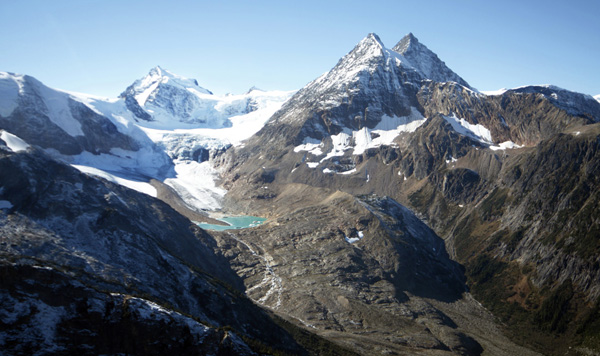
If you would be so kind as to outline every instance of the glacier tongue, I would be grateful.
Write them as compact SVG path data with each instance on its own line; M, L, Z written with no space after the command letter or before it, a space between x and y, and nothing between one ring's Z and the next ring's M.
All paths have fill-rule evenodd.
M238 146L263 127L264 123L274 114L293 93L284 91L265 92L257 90L252 90L245 94L220 97L214 96L216 102L215 107L228 114L227 118L232 124L228 127L198 128L191 127L183 128L177 124L167 128L159 129L149 128L147 123L138 123L147 135L170 156L174 164L175 175L163 181L175 190L189 207L196 211L215 210L220 209L222 197L227 192L215 184L218 174L210 162L214 156L232 146ZM248 108L248 102L252 102L252 111L244 113L244 108Z

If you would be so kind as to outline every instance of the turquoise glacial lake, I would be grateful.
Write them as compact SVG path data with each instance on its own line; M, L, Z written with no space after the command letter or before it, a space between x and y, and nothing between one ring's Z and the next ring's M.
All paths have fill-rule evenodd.
M264 218L252 216L238 216L234 217L225 217L217 219L228 224L228 226L204 223L198 223L198 226L206 230L221 231L235 229L240 229L254 227L258 226L264 223L267 220Z

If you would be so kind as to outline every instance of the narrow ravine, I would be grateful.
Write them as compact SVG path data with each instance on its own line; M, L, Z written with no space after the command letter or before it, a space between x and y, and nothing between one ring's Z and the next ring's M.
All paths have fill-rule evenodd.
M270 262L274 259L268 254L261 255L246 242L241 239L230 232L227 232L229 236L246 247L252 255L257 257L261 261L264 266L264 278L257 284L251 287L246 290L246 295L253 300L262 305L274 309L278 309L281 305L281 297L283 290L281 278L275 273ZM266 288L268 288L267 292L262 295L261 291ZM270 299L274 302L268 303Z

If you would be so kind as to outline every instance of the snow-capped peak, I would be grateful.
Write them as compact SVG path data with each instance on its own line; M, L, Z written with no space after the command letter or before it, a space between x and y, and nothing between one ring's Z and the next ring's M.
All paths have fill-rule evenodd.
M384 45L378 36L374 33L369 33L366 37L361 40L347 55L342 58L338 64L346 63L346 66L351 65L367 64L377 60L382 57L389 56L389 50Z
M465 81L446 66L444 62L439 59L437 55L422 44L418 40L411 32L407 35L392 49L386 48L379 37L375 33L370 33L357 44L352 51L342 58L334 68L307 86L307 88L318 87L320 91L327 91L333 88L338 88L345 92L349 88L356 88L355 84L361 82L365 85L384 85L393 90L397 90L401 86L414 84L418 85L423 80L431 80L437 82L455 82L468 88L472 89ZM387 83L373 83L374 72L380 72L377 77Z
M599 103L600 101L600 94L596 95L595 94L594 99L596 99Z
M337 91L345 92L350 87L357 91L357 84L369 85L369 78L377 71L383 72L386 77L395 71L396 68L402 68L402 70L414 73L415 69L410 65L408 61L399 54L386 48L376 34L370 33L364 38L346 55L341 59L333 69L308 85L306 89L310 91L317 91L324 92L333 89ZM399 81L395 79L396 85L400 85Z
M438 58L436 54L424 45L410 32L400 40L393 48L394 51L400 54L406 59L422 74L424 78L439 82L445 82L452 81L472 89L468 83L446 66L444 62Z
M356 47L357 48L367 48L372 47L375 49L384 49L385 47L382 42L378 35L374 33L369 33L366 37L362 39Z
M155 95L157 90L161 84L175 87L176 88L203 94L213 95L211 91L199 86L197 80L183 77L175 74L158 66L156 66L149 71L148 75L139 80L136 80L132 86L128 87L126 91L120 96L124 96L133 94L139 105L143 107L153 94Z

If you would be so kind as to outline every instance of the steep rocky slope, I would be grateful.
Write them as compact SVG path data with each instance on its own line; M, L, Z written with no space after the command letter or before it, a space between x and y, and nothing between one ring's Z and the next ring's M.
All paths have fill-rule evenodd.
M215 240L159 200L123 187L82 174L76 169L53 160L41 151L32 147L17 149L12 140L10 146L0 145L0 263L2 284L0 341L3 351L10 354L67 353L95 354L106 353L161 354L168 351L189 354L229 354L252 355L268 350L295 354L318 353L318 346L335 350L316 337L304 336L313 343L306 347L300 346L288 332L242 294L244 287L227 262L212 253ZM278 322L294 332L294 327Z
M598 169L596 158L600 106L593 97L550 86L529 86L489 96L472 89L411 35L406 37L392 50L385 48L375 35L368 35L329 72L309 84L288 101L245 147L229 151L218 161L225 170L224 185L228 190L227 203L231 209L268 215L277 221L291 213L290 203L296 209L318 206L327 200L308 198L313 194L292 187L305 185L333 192L339 190L356 197L366 195L387 196L409 207L444 240L451 255L466 267L467 284L476 297L508 324L518 341L547 353L561 353L564 347L597 348L597 324L593 322L598 309L598 273L596 180ZM289 218L285 225L290 232L302 220ZM325 230L330 218L312 229ZM401 290L410 290L397 280L393 284ZM262 239L255 244L265 249Z
M232 266L244 280L247 296L283 317L342 345L347 346L364 354L433 354L438 355L449 354L480 355L484 348L473 336L474 326L489 323L493 319L482 315L470 318L471 326L465 325L458 326L436 303L455 305L461 299L465 288L463 272L459 265L449 259L442 240L409 211L389 198L370 196L354 197L348 194L300 185L295 185L275 199L274 205L285 205L289 211L280 214L269 223L258 228L219 233L213 233L218 243L216 250L231 261ZM504 339L504 344L492 347L495 354L527 354L527 350L521 349ZM313 205L306 204L297 194L321 197L322 201ZM482 308L472 301L465 302L473 312ZM483 340L486 350L491 347Z

